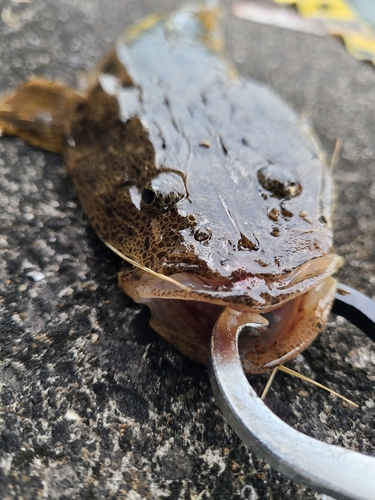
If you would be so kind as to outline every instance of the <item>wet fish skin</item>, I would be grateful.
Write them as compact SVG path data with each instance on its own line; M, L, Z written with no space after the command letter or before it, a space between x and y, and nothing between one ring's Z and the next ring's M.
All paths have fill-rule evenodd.
M147 267L166 275L182 272L200 273L210 277L230 277L240 272L271 277L287 273L309 260L332 252L331 213L331 179L312 143L299 126L299 117L263 84L236 77L221 52L205 42L210 33L197 15L182 11L156 21L154 25L120 39L98 71L96 82L76 114L70 132L75 147L65 150L69 169L90 218L104 239ZM141 203L143 190L162 176L180 181L177 187L179 202L160 211L145 210ZM289 196L271 185L278 175L283 183L301 185L296 196ZM272 176L268 183L262 182L262 174ZM106 219L104 211L112 214Z

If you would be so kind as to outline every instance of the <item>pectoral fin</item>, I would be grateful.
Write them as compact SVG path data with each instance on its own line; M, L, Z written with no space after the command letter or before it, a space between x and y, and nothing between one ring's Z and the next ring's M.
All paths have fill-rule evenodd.
M18 136L33 146L54 152L62 152L64 134L68 129L72 114L84 96L60 83L53 82L39 77L23 83L14 93L6 95L0 102L0 133Z

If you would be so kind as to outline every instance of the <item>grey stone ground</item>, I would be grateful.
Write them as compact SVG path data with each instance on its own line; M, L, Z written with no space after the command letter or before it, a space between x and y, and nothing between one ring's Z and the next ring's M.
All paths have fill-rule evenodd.
M0 309L0 499L185 499L198 498L223 499L298 499L323 498L318 494L279 475L245 448L225 423L211 394L206 369L184 358L148 327L148 311L134 304L120 290L115 279L122 262L98 241L88 224L59 157L30 148L18 139L4 138L0 141L0 194L1 212ZM319 38L250 24L226 16L228 50L241 72L267 82L299 111L309 115L327 151L332 152L337 137L343 139L343 150L335 175L338 196L334 222L336 251L347 259L339 279L375 297L375 192L374 155L375 68L352 59L337 40ZM0 21L0 91L9 90L25 78L37 74L74 84L78 72L90 68L123 28L150 11L171 6L173 1L32 0L22 4L0 0L2 18L17 24L14 30ZM374 414L375 347L342 319L332 317L323 335L293 366L357 401L361 408L353 410L333 397L279 373L268 400L272 409L294 427L318 438L375 455ZM34 281L30 272L42 272L45 277L40 281ZM253 384L260 389L265 379L252 378Z

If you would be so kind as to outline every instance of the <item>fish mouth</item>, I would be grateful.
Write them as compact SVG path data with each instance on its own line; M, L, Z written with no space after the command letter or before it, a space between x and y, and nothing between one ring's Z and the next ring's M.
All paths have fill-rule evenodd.
M225 278L214 279L186 273L173 274L167 281L139 269L123 272L119 276L120 285L133 300L147 305L151 311L150 323L153 328L187 356L201 363L207 363L211 335L215 328L229 333L240 329L239 348L242 363L246 373L263 373L293 358L309 346L319 333L327 320L336 289L336 282L331 276L341 264L341 258L334 255L330 255L311 260L293 271L276 277L262 276L235 276L231 279Z

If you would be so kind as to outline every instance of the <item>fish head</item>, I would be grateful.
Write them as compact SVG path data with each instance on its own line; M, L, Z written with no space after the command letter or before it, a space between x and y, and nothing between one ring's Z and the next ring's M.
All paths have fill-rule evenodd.
M190 161L195 164L182 172L174 168L162 167L140 190L131 187L138 211L143 214L144 224L139 226L140 253L133 252L131 256L146 269L121 273L120 284L134 300L148 305L152 312L151 324L189 356L201 361L205 359L210 335L218 321L219 315L231 313L230 320L223 322L229 328L242 328L240 347L245 368L252 372L262 372L295 356L309 345L325 323L335 291L335 282L331 277L342 261L333 253L327 209L322 210L322 187L326 169L317 158L308 158L310 168L291 171L284 166L272 164L258 158L255 166L246 150L239 154L239 146L227 141L225 154L218 139L198 146Z

